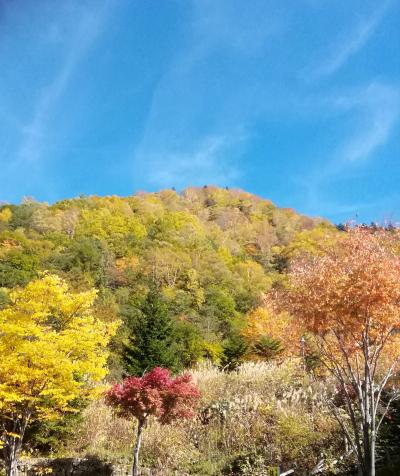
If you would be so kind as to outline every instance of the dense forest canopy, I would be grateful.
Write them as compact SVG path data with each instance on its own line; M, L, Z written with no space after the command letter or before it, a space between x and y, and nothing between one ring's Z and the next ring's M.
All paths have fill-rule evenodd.
M123 324L114 343L114 361L110 364L117 373L122 369L120 355L134 350L143 328L148 333L150 324L144 322L143 308L150 288L159 292L165 316L161 329L156 329L159 349L163 339L173 346L176 360L173 366L178 370L204 358L227 364L247 352L240 330L245 326L246 316L262 304L262 296L275 283L283 279L288 262L302 250L318 253L318 243L334 237L339 231L326 220L307 218L290 209L279 208L269 201L240 190L204 186L200 188L188 188L179 193L168 189L157 193L140 193L124 198L116 196L83 196L58 202L52 205L26 198L20 205L4 204L0 209L0 288L9 288L25 285L43 271L54 273L67 280L72 289L80 291L97 287L96 314L105 320L122 319ZM6 303L7 293L2 289L0 302Z

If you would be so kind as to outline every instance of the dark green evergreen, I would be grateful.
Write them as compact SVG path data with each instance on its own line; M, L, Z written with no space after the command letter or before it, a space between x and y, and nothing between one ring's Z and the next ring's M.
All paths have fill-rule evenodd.
M268 336L264 336L257 342L252 346L252 352L257 355L263 359L267 360L275 357L283 351L283 347L282 343L278 340Z
M168 368L175 372L182 370L183 364L179 356L178 347L175 336L176 328L174 322L169 315L167 306L159 290L155 287L151 287L143 304L137 310L133 309L127 323L129 331L128 343L124 346L123 353L123 366L127 374L132 375L140 375L158 366Z
M237 369L242 362L242 360L248 349L248 346L243 338L240 333L236 331L227 339L223 343L223 354L221 358L221 367L226 370L233 370Z

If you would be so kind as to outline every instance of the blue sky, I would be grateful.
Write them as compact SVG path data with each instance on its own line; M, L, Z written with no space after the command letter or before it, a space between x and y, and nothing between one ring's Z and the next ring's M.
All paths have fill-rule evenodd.
M361 221L400 219L400 2L396 0L272 0L96 0L90 1L0 0L0 201L19 202L24 195L51 202L83 193L129 195L136 191L209 184L242 188L307 214L325 216L337 222L357 218Z

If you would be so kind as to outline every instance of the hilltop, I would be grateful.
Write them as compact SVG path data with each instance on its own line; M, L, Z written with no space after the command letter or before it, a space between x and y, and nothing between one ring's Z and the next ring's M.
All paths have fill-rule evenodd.
M271 202L241 190L205 186L201 188L188 188L179 193L173 190L164 190L157 193L141 192L128 197L109 196L105 197L87 196L63 200L51 205L28 199L19 205L3 205L0 210L0 287L7 288L24 285L45 270L60 275L77 290L97 288L96 312L104 319L123 319L119 339L115 344L115 371L119 369L119 356L126 341L130 336L137 312L152 282L162 293L170 317L176 325L175 336L180 346L178 352L182 365L187 367L205 356L216 362L229 358L226 354L243 323L245 315L260 304L263 293L283 277L288 262L298 249L311 246L328 233L335 232L335 227L325 220L308 218L290 209L278 208ZM1 300L8 299L3 292Z

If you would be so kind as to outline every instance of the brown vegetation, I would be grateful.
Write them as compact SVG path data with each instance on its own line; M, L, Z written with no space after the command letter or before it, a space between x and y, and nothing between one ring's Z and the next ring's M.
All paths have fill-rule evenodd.
M245 363L235 372L225 373L210 365L204 365L191 372L201 391L201 403L197 418L192 421L180 422L170 426L163 426L153 420L149 422L143 441L143 465L154 468L157 474L169 475L178 470L189 474L208 475L227 474L264 475L266 466L280 464L283 468L297 467L297 474L307 474L318 462L321 452L325 453L327 465L343 442L338 427L325 402L330 387L313 381L302 372L300 363L294 359L279 365L272 363ZM131 421L118 417L100 400L85 409L83 421L74 439L65 450L68 454L82 455L89 454L108 460L129 459L132 451L132 437L134 429Z

